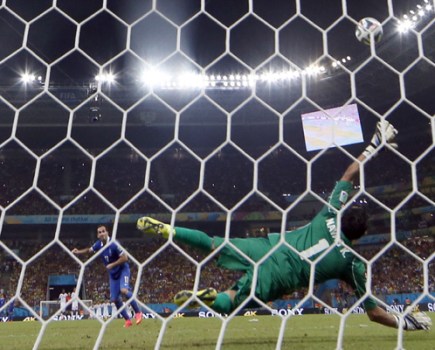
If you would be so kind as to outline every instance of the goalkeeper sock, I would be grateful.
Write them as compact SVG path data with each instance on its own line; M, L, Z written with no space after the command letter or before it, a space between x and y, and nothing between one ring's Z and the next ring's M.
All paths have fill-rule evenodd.
M130 304L132 307L135 313L141 312L140 311L140 310L136 301L134 300L133 299L130 303ZM126 295L125 293L126 298L130 299L132 296L133 294L130 290Z
M127 312L126 308L124 308L120 313L122 317L126 320L130 319L130 318ZM123 304L119 299L114 302L117 309L120 310L123 306Z
M174 240L196 247L208 252L212 250L213 239L209 237L206 233L202 232L203 231L189 229L180 227L176 227L174 234Z
M233 304L230 297L227 293L221 292L220 294L219 292L214 302L211 306L212 309L220 313L223 313L228 314L232 311L233 307Z

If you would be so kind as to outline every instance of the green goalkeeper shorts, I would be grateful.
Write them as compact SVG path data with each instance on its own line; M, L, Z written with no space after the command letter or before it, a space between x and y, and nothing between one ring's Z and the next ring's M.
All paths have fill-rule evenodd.
M257 281L253 285L254 277L254 265L237 251L234 247L238 249L254 262L257 262L265 256L272 248L268 239L264 238L236 238L228 240L233 246L226 244L221 249L220 246L225 243L223 237L214 237L214 244L216 249L220 248L218 262L218 266L228 269L247 272L230 289L237 291L234 303L234 307L240 305L250 294L252 286L255 285L255 296L264 302L280 298L284 292L281 281L282 277L282 270L280 267L280 256L279 252L275 252L258 265Z

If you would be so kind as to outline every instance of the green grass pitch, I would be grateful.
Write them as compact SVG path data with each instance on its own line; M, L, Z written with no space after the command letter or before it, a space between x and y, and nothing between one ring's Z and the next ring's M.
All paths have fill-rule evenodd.
M337 315L306 315L291 317L286 323L282 349L336 349L340 319ZM282 318L275 316L253 316L251 317L235 317L228 322L223 342L222 349L275 349ZM167 322L160 349L215 349L223 321L217 318L177 318ZM56 350L79 349L93 349L100 332L101 324L94 320L51 322L46 328L38 349ZM115 320L108 323L102 338L99 349L115 350L128 349L154 349L156 345L163 322L155 319L145 319L140 325L124 329L122 320ZM397 349L398 335L397 330L380 326L369 321L366 315L350 315L345 322L343 348L352 350L373 349ZM33 322L20 322L0 323L0 348L7 350L21 350L32 349L42 326L39 321ZM403 349L426 350L435 349L435 332L433 328L430 332L404 332ZM435 314L430 314L433 321Z

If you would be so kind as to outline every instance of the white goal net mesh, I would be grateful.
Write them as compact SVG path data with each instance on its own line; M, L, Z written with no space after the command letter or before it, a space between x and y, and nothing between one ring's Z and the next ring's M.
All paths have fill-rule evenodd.
M78 290L80 314L99 324L85 341L88 349L109 346L108 332L115 332L122 338L119 312L110 306L108 276L98 255L77 257L70 250L90 247L96 240L97 224L108 224L112 235L128 253L134 295L146 317L158 323L144 322L141 346L147 347L186 346L187 331L176 323L187 311L172 304L173 295L180 290L213 287L221 291L231 286L241 275L219 269L214 259L219 252L208 255L174 241L144 235L135 229L136 220L144 214L174 225L195 228L224 238L265 237L269 232L282 233L307 224L327 202L328 195L348 165L359 155L375 130L376 121L386 119L398 129L398 151L385 145L377 157L363 163L353 200L366 204L370 217L368 234L351 250L367 264L368 293L382 306L403 313L407 305L434 310L435 160L435 127L434 114L435 48L434 3L430 1L343 1L185 0L72 1L60 0L0 0L0 291L2 320L34 319L40 325L31 345L34 349L47 348L55 321L63 319L58 300L61 289ZM265 345L281 349L305 338L291 332L299 323L297 315L310 312L328 314L337 330L332 347L345 348L352 315L361 312L361 302L350 288L340 281L314 285L315 259L311 264L310 285L268 303L251 296L257 307L244 303L230 315L217 315L204 305L193 317L213 317L211 347L265 342L255 325L258 315L275 315L275 338ZM379 42L366 45L355 38L355 28L360 18L373 17L381 23L383 32ZM237 315L251 315L244 340L237 337ZM95 317L95 305L107 305L107 317ZM393 346L403 348L404 334L398 329ZM63 339L63 348L73 348L76 338ZM258 263L252 261L255 281L258 265L272 254L272 250ZM55 282L49 277L54 274L60 276ZM132 345L119 343L119 349Z
M80 319L97 317L97 313L103 317L104 312L96 312L101 307L97 303L98 307L94 309L92 300L82 300L84 307L80 307L79 302L62 305L59 301L50 300L40 301L39 316L45 320L50 319L54 314L57 320L78 320ZM108 318L110 314L107 312Z

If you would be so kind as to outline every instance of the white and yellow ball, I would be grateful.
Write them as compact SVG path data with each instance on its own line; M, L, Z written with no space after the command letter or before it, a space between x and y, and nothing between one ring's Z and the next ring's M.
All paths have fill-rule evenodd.
M358 40L366 45L370 45L372 38L376 44L381 40L383 34L383 30L382 26L380 22L374 18L370 17L362 18L358 23L356 27L355 34Z

